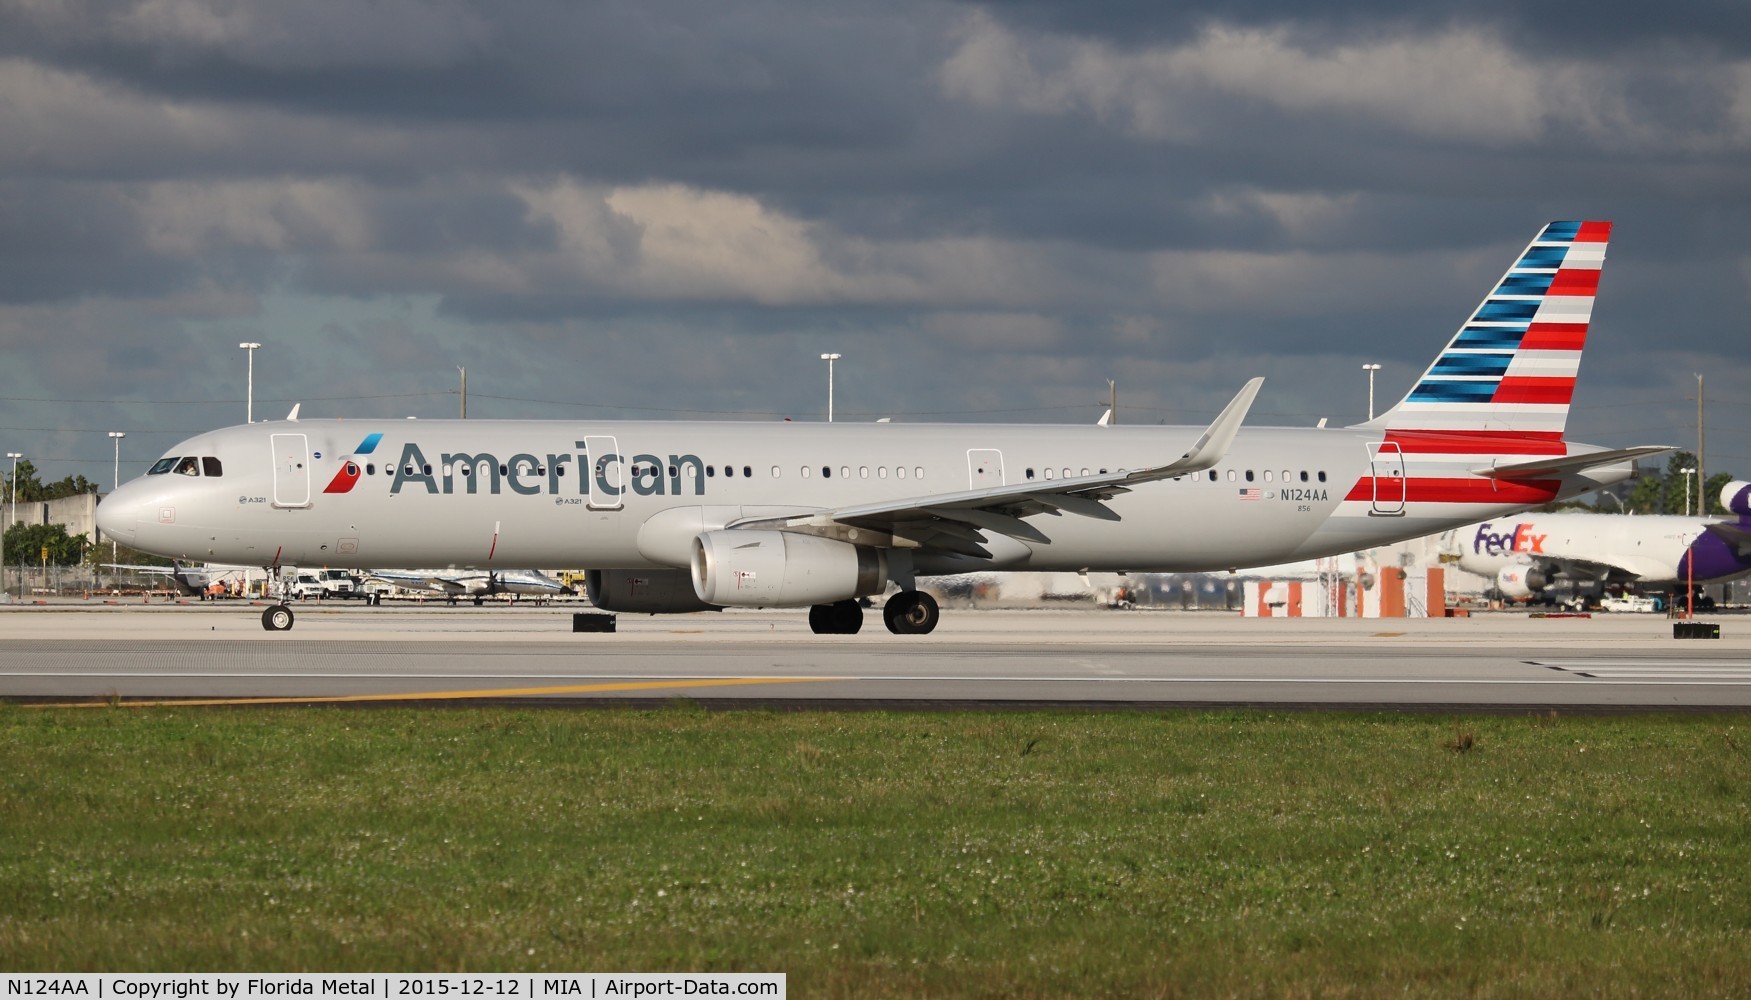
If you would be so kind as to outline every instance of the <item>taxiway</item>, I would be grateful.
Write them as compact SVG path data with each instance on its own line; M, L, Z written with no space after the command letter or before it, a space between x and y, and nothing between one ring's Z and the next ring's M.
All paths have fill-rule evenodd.
M621 615L615 634L571 633L571 608L303 607L291 633L264 632L257 608L239 605L74 606L0 607L0 698L22 701L452 702L466 700L548 703L584 700L653 703L684 699L714 704L853 707L1099 707L1240 706L1489 710L1743 710L1751 708L1751 619L1724 617L1719 640L1674 640L1669 620L1648 616L1539 619L1512 613L1429 620L1259 620L1224 613L949 610L932 636L893 636L871 614L859 636L813 636L800 612L734 612L658 618Z

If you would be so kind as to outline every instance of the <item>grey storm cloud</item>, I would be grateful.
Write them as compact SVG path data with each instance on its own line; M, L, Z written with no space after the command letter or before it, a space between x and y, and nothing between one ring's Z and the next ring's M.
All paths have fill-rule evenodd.
M1454 10L1365 0L1329 4L793 3L332 0L0 0L0 420L0 437L98 479L108 449L89 429L125 420L143 453L240 412L238 340L262 340L260 379L274 400L308 399L307 414L449 413L456 365L468 366L486 415L815 417L822 403L815 353L840 349L841 411L906 419L1093 420L1113 376L1137 419L1201 420L1249 375L1272 378L1256 412L1285 422L1360 418L1360 361L1384 362L1382 392L1402 392L1538 225L1553 218L1614 218L1618 225L1572 425L1606 444L1687 439L1692 372L1706 370L1729 408L1746 395L1747 204L1751 191L1751 14L1731 5L1481 3Z

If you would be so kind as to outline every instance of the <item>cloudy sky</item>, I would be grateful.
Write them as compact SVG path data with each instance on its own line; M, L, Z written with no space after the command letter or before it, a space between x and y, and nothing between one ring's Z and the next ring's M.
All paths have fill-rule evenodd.
M1222 3L625 0L0 0L0 442L35 459L44 475L111 480L111 430L124 430L124 479L184 436L244 419L243 341L257 341L256 413L265 416L437 417L457 411L458 365L468 368L470 417L823 419L826 351L836 351L839 419L1093 422L1116 378L1123 422L1204 422L1250 376L1267 376L1254 423L1355 422L1367 407L1363 362L1379 362L1381 408L1402 394L1540 225L1556 218L1616 221L1570 433L1597 444L1694 443L1696 373L1707 374L1709 470L1751 473L1751 111L1751 6L1723 3L1476 3L1462 13L1382 0Z

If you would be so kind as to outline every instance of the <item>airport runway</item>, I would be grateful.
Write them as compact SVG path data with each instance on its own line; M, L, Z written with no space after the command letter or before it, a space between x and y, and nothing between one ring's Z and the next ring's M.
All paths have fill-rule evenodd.
M0 608L0 698L25 701L245 700L366 703L479 700L537 703L600 701L661 703L681 698L712 704L863 707L1077 706L1084 707L1250 706L1505 710L1744 710L1751 707L1751 618L1723 616L1720 640L1674 640L1668 619L1642 615L1538 619L1507 613L1438 620L1257 620L1219 612L1001 611L945 610L941 628L926 638L893 636L872 612L857 636L814 636L800 612L730 613L657 618L622 615L616 634L571 633L571 608L301 606L294 631L269 634L259 624L260 607L237 605L75 605Z

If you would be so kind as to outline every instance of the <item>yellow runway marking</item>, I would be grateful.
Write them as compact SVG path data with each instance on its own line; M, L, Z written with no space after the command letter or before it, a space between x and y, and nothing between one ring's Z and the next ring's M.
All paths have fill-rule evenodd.
M520 688L424 692L406 692L327 696L234 698L226 699L108 700L33 705L40 708L145 707L183 707L372 702L381 701L454 700L485 698L509 698L545 695L770 684L827 682L848 679L832 677L800 676L782 677L701 678L697 679Z

